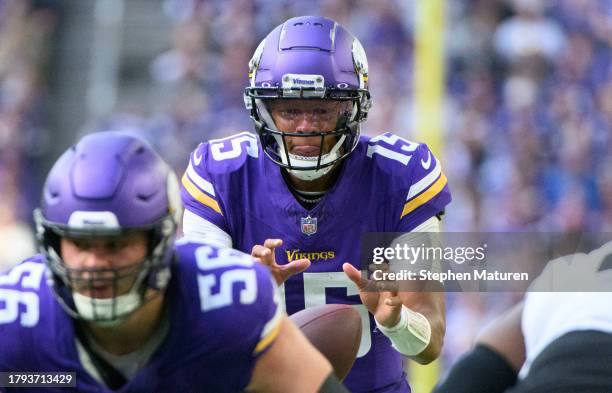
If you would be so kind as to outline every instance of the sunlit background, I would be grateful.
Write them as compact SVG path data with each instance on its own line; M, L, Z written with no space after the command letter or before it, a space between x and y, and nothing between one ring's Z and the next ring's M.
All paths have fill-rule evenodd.
M186 168L188 153L201 141L252 129L241 95L247 83L247 63L256 45L274 27L293 15L313 14L328 16L345 25L360 39L368 55L373 106L363 132L373 135L388 131L431 144L440 156L454 196L445 216L446 231L612 231L612 3L608 0L319 0L84 0L0 0L0 267L13 264L35 252L31 212L38 203L41 186L50 164L80 135L105 128L140 130L180 174ZM521 296L502 294L464 294L449 296L447 307L448 324L441 373L468 348L483 324Z

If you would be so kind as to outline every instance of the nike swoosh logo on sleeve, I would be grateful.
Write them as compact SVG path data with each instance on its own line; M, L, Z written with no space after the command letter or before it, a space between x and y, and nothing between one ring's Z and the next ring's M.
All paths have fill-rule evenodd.
M430 168L431 162L431 154L432 153L428 152L428 156L426 161L425 162L422 158L421 160L421 164L425 170L428 170Z
M193 160L195 165L198 166L199 166L202 160L202 154L198 155L199 150L196 150L194 153Z

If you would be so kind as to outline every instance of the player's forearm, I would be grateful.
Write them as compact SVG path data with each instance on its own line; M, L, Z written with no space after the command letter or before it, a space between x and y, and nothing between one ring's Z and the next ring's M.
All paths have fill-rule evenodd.
M404 308L401 315L400 322L393 328L378 327L391 341L396 350L419 363L424 364L430 363L440 356L446 327L444 304L444 294L437 292L405 292L400 294Z
M314 347L288 317L284 316L281 324L281 329L271 348L258 359L254 369L252 378L247 390L251 392L264 393L283 393L287 392L306 393L318 392L325 384L328 377L333 371L332 367L328 360L318 351Z
M429 325L430 335L428 345L420 352L413 355L406 355L410 358L421 364L427 364L438 358L442 349L445 332L445 304L443 288L439 282L435 281L421 281L411 282L405 281L400 283L400 295L403 305L415 312L420 314L426 318ZM440 231L438 218L434 216L424 222L410 232L406 233L394 240L396 244L403 245L407 244L412 245L417 245L426 242L438 242L439 240L434 234ZM427 269L432 269L432 265L427 265Z
M477 344L482 344L493 350L505 359L505 360L517 373L521 368L526 358L524 339L521 326L524 303L522 300L491 323L481 332L477 338Z
M420 353L414 356L409 357L420 364L426 364L430 363L438 358L441 352L443 344L445 332L445 320L443 315L441 315L430 313L430 315L425 315L429 322L430 323L431 331L430 341L427 347Z
M500 393L505 391L516 383L517 375L511 366L504 357L488 346L481 344L477 344L475 348L466 354L454 364L445 380L434 389L433 393L466 393L477 392Z

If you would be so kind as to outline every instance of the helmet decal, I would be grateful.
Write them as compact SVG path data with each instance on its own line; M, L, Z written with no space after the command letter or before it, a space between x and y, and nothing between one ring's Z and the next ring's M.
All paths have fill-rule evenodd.
M367 88L368 70L368 63L364 48L363 47L359 40L355 39L352 45L352 56L354 65L356 71L359 76L359 84L360 88Z

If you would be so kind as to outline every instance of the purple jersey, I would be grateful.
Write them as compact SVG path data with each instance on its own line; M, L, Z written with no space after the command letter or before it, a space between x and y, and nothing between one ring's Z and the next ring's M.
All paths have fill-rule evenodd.
M308 270L289 279L280 290L284 293L287 313L291 314L305 308L328 303L354 304L362 315L363 333L357 361L344 383L353 392L409 392L403 371L402 356L392 348L389 340L375 328L373 318L361 304L356 286L344 275L341 265L347 261L359 268L360 239L363 232L408 232L443 210L450 201L450 192L439 162L425 145L411 142L389 133L374 138L362 137L353 153L347 158L335 185L313 209L307 210L298 203L287 186L278 167L265 156L255 135L242 133L231 137L202 144L192 153L189 166L182 180L182 196L186 209L217 225L232 237L234 247L249 253L255 244L262 244L266 238L282 238L285 244L276 250L276 260L280 264L306 257L313 261Z
M267 269L253 262L251 258L234 250L220 249L197 243L182 242L176 246L177 263L173 265L173 275L167 290L167 305L171 324L167 336L145 366L118 391L123 392L240 392L249 383L257 357L267 350L279 331L281 310L277 305L275 285ZM77 391L82 392L112 392L89 374L80 362L75 340L73 322L57 302L44 277L46 268L42 257L36 256L18 265L0 278L0 371L48 371L76 372Z

